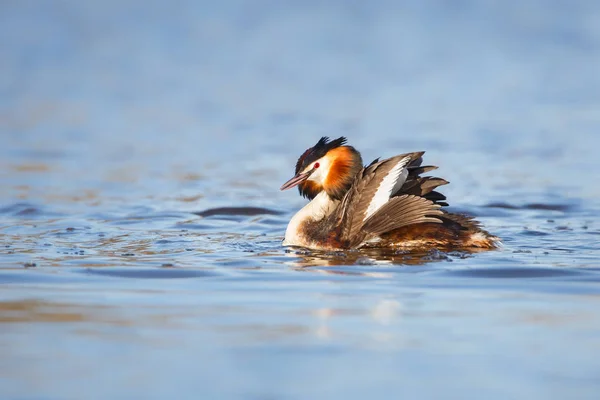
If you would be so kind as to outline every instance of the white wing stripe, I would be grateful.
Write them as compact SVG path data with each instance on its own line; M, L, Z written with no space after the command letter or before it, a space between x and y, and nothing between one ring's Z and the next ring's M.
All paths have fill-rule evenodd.
M396 164L382 180L369 205L364 216L363 221L364 222L386 203L389 201L390 197L404 182L408 174L408 170L403 169L410 160L410 157L405 157Z
M404 168L403 168L396 181L391 191L390 196L394 195L394 194L400 190L400 189L404 184L405 183L408 176L408 170Z

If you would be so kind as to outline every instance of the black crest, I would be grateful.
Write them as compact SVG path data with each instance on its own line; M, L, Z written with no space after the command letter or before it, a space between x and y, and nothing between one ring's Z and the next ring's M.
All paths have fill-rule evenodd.
M297 162L295 172L297 174L304 169L310 164L324 156L328 152L333 149L341 146L345 144L347 140L344 136L337 139L330 141L329 137L324 136L320 139L315 146L312 147L305 151L300 157Z

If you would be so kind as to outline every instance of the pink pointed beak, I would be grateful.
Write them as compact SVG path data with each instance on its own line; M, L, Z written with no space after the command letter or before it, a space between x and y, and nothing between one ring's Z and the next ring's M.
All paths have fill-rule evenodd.
M306 181L313 171L313 170L306 172L297 174L289 180L282 185L280 189L282 191L290 189L305 181Z

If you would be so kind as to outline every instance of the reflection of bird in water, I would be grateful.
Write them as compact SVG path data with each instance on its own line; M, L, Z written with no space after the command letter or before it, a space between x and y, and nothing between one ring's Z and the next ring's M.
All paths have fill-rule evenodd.
M331 141L325 136L302 154L296 165L295 175L280 188L284 190L298 186L300 194L312 200L294 216L288 225L283 244L323 250L366 248L389 248L411 250L442 249L446 250L491 249L499 246L499 239L480 228L478 223L469 217L444 211L446 197L434 189L449 182L441 178L420 176L438 167L421 165L424 152L405 153L380 161L376 160L364 168L360 153L351 146L345 145L346 139L342 137Z
M388 272L387 268L395 265L410 266L418 266L433 262L450 261L472 257L474 253L485 251L487 249L475 248L465 250L445 252L436 249L424 250L411 250L387 248L376 248L370 247L357 250L336 251L312 250L302 250L286 253L290 258L289 266L301 269L309 267L339 267L343 269L322 269L321 272L332 274L365 275L384 275ZM373 272L371 267L384 267L377 272ZM356 270L355 266L364 266L369 268ZM345 269L344 266L352 266L352 269Z

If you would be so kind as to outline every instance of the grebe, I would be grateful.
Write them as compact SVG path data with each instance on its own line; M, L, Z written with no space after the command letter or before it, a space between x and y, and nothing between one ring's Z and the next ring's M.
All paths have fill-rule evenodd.
M354 249L368 247L413 250L442 249L457 250L497 248L500 244L500 240L479 227L479 223L470 217L445 211L442 207L447 206L446 197L434 189L448 183L445 179L420 175L438 168L434 166L421 166L423 152L406 153L382 160L377 159L364 168L361 155L354 147L346 145L346 137L331 140L323 136L316 145L306 150L296 162L295 176L282 185L281 190L285 190L298 186L300 194L311 201L291 219L286 231L283 245L326 250Z

